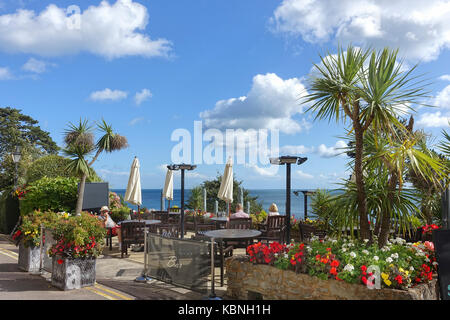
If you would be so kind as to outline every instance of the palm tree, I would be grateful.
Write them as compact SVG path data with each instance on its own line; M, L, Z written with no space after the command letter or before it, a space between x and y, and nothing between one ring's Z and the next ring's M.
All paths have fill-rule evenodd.
M393 136L385 132L376 134L374 129L370 128L365 134L364 167L371 172L378 169L378 173L373 175L377 177L384 176L386 180L384 184L385 196L381 197L381 209L376 217L377 223L375 229L378 234L378 246L383 247L387 242L390 230L392 226L392 221L396 221L399 226L403 231L407 230L411 212L405 204L408 202L403 191L404 179L407 170L415 176L420 178L436 190L442 190L441 182L448 174L444 162L423 146L423 137L422 132L414 132L412 126L412 120L407 130L398 130Z
M103 151L108 152L118 151L127 147L128 145L126 138L113 132L113 128L104 121L96 126L103 134L94 145L94 136L92 132L92 127L89 125L87 120L80 120L79 124L75 125L71 123L65 133L65 140L66 146L64 152L71 160L66 168L80 177L80 184L75 212L78 214L81 213L82 207L86 180L93 173L92 166ZM90 162L86 159L94 152L96 153Z
M427 93L422 88L422 81L416 81L417 77L410 77L415 67L407 71L403 71L402 62L397 63L397 56L398 50L392 51L387 48L379 52L370 49L364 50L349 45L346 51L339 47L337 55L330 55L321 58L321 64L314 64L318 76L311 75L307 88L310 93L305 97L304 102L312 105L306 110L316 112L315 119L322 119L335 120L336 122L350 120L351 124L350 132L354 134L354 169L357 194L360 233L361 239L371 239L367 207L367 194L364 181L363 168L364 134L370 127L376 128L375 133L380 130L393 132L392 124L400 125L396 117L405 109L409 110L413 104L418 103L420 98L425 97Z

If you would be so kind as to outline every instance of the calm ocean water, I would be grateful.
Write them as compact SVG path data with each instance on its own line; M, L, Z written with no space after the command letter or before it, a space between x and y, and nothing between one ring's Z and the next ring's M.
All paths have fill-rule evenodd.
M270 205L274 202L278 207L280 213L284 214L285 212L286 193L284 189L264 189L260 190L249 190L249 192L252 197L256 196L258 197L257 201L262 203L263 209L267 211ZM160 210L161 189L142 189L142 206L151 209ZM291 214L297 218L304 218L304 196L300 191L297 197L293 192L291 195ZM180 206L181 190L174 189L174 200L170 202L172 207L174 205ZM126 189L113 189L112 191L120 195L124 196ZM187 202L190 196L190 190L186 189L185 192L185 203ZM138 208L136 206L128 205L134 209ZM310 203L310 197L308 197L308 208ZM311 215L310 209L308 209L308 215ZM167 200L165 203L165 208L167 208ZM244 204L246 211L247 209L246 204Z

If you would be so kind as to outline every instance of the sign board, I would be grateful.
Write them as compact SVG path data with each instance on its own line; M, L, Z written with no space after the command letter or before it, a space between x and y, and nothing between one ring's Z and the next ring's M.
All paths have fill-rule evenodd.
M438 274L441 300L450 300L450 230L433 230L433 241L435 248L436 256L438 264Z
M190 240L163 237L155 234L150 233L147 238L148 244L148 253L146 275L155 279L204 294L207 294L208 278L211 270L210 243Z
M85 189L84 193L82 210L93 209L97 209L103 206L109 206L109 183L85 183Z

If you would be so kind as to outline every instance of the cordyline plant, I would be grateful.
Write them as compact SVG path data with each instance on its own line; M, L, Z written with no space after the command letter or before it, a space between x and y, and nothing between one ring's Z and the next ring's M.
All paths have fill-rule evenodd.
M65 155L72 159L66 168L80 177L80 186L78 192L75 214L80 214L82 209L86 179L93 173L92 166L102 152L111 152L120 150L129 146L126 138L118 134L114 133L112 127L103 120L100 124L97 124L97 129L103 134L95 144L94 141L94 135L92 132L93 128L89 125L87 120L81 120L77 126L69 122L69 128L66 130L64 140L66 144L64 151ZM93 157L89 162L87 158L94 153Z
M369 128L373 128L374 133L385 132L396 133L392 125L403 126L396 117L400 114L405 114L405 110L412 110L412 105L419 104L422 98L426 98L428 94L424 89L423 81L412 75L416 66L405 72L401 61L397 61L398 50L390 50L386 48L378 52L371 49L365 50L349 45L345 52L340 46L336 55L321 56L321 63L314 65L315 71L309 80L308 93L303 102L311 105L307 111L312 111L316 113L315 119L325 119L339 121L350 120L351 126L349 131L354 134L354 170L357 193L357 208L359 215L359 227L361 239L371 239L367 203L367 190L365 186L365 178L363 174L364 134Z

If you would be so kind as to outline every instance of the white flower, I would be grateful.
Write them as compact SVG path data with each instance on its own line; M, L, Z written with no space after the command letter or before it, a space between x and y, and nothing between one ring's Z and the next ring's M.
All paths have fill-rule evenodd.
M426 262L430 262L430 259L428 258L425 259Z
M342 248L342 252L346 252L348 250L346 248Z
M410 271L414 271L414 267L412 265L409 269Z
M367 243L369 242L369 239L364 239L364 242Z
M285 253L284 256L284 258L288 258L289 257L287 253Z
M277 257L278 257L278 253L275 253L274 256Z
M334 239L332 241L333 245L335 243L337 243L337 241L338 240Z
M393 259L390 257L389 256L386 260L386 262L391 263L393 262Z
M395 254L391 254L391 258L398 259L399 257L398 253L393 253Z
M356 253L355 252L351 252L350 255L353 259L354 258L356 257Z
M434 266L438 265L438 264L436 261L431 264Z
M344 267L344 271L352 272L354 270L354 266L350 264L348 264Z
M367 250L362 250L362 254L363 253L367 255L369 254L369 251Z
M376 262L377 260L378 262L379 258L378 256L374 256L373 258Z

